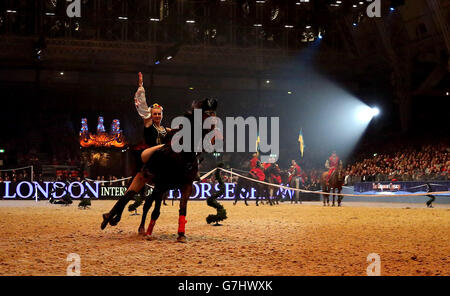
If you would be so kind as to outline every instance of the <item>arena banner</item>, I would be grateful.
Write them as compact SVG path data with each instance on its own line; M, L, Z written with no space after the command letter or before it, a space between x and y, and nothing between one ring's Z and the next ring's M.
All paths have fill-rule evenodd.
M127 187L117 184L106 182L107 183L97 182L88 182L84 181L80 182L49 182L24 181L18 182L4 181L0 183L0 198L5 200L10 199L60 199L67 195L74 199L90 198L95 199L117 199L125 194ZM193 183L193 192L190 199L206 199L219 190L218 183L214 184L208 183ZM225 183L225 193L219 199L230 200L235 199L235 183ZM243 189L240 194L240 198L256 199L258 193L254 187L247 190ZM294 196L294 191L279 188L275 188L274 195L290 199ZM179 190L171 190L168 195L168 199L177 199L181 197ZM147 185L144 193L147 196L151 194L151 187Z
M354 185L354 193L356 194L360 193L363 194L392 193L393 195L397 194L418 193L426 193L426 183L429 183L434 191L449 191L450 187L450 181L410 181L390 182L386 181L384 182L366 182L358 183Z

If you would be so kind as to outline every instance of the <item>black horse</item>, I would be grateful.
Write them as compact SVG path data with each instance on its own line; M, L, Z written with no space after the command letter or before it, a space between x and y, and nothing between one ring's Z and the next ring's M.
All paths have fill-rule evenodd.
M177 241L182 242L186 242L185 229L188 199L192 192L194 181L198 180L198 158L199 154L195 148L203 142L196 143L191 139L190 151L175 152L172 147L171 143L175 134L183 129L190 129L190 135L194 135L194 126L203 126L203 122L210 117L215 117L215 111L217 107L217 101L213 99L206 99L192 104L192 110L185 115L189 122L189 126L183 126L183 128L173 129L166 138L166 143L162 148L154 152L144 166L142 170L148 183L154 184L154 188L152 194L146 198L143 209L143 213L139 230L141 234L145 229L145 223L147 214L153 202L155 202L155 207L152 213L152 221L147 232L151 232L154 224L159 217L161 204L166 191L179 189L181 192L181 199L180 203L178 235ZM109 222L111 225L115 225L120 220L120 216L128 200L125 200L116 208L114 213L103 217L104 221L102 225ZM202 129L202 137L198 140L202 141L206 136L211 138L212 145L216 138L210 134L216 126L212 125L210 129ZM194 109L201 109L201 118L194 117ZM194 123L193 121L202 121ZM188 139L182 138L184 141Z
M240 198L241 193L243 194L244 198L245 205L248 206L247 198L251 195L252 188L255 189L256 201L256 205L259 206L259 197L263 195L265 191L264 184L250 180L245 178L239 177L235 187L235 200L233 204L234 206ZM250 173L250 172L248 173L242 173L242 175L251 179L257 180L257 177ZM244 192L241 191L244 190Z
M254 187L256 198L256 206L259 206L259 203L264 204L263 199L270 205L278 204L278 199L279 199L276 195L278 187L264 184L243 178L239 178L235 188L235 197L234 206L240 198L241 193L244 194L244 202L248 207L247 197L251 195L251 191ZM264 169L265 179L265 183L278 184L276 177L280 176L281 172L277 165L272 164L268 168ZM242 175L255 180L257 180L257 177L250 173L246 173ZM244 188L245 193L241 192Z
M265 169L266 181L267 182L272 184L281 185L286 178L284 177L288 175L284 173L279 167L277 163L273 164L272 164L267 168ZM270 205L277 204L279 204L279 202L282 196L280 188L276 186L274 186L266 185L266 190Z

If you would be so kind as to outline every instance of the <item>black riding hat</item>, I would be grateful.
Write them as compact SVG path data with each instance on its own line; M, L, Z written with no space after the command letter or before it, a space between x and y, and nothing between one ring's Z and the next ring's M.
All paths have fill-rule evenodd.
M194 110L195 109L201 109L204 111L216 111L218 103L217 100L213 99L214 98L210 98L208 99L204 99L200 101L195 101L192 106Z

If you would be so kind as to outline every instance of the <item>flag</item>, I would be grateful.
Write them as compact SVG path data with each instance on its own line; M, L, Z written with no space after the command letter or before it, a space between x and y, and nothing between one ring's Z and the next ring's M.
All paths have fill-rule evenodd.
M258 149L260 141L260 137L261 136L257 135L256 146L256 151L258 154Z
M299 141L301 156L303 158L304 149L305 145L304 147L304 141L302 131L302 130L301 128L299 135L298 141Z

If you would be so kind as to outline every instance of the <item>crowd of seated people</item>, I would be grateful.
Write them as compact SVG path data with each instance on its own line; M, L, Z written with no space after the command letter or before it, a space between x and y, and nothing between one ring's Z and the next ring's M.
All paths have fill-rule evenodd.
M436 180L448 180L448 172L450 168L450 147L442 143L433 145L429 144L418 147L403 147L395 151L390 151L374 154L370 157L366 157L346 167L346 184L353 184L359 182L394 181L413 181Z
M31 181L31 172L28 170L9 170L11 171L6 171L0 172L0 182L5 181L16 182L27 181Z

